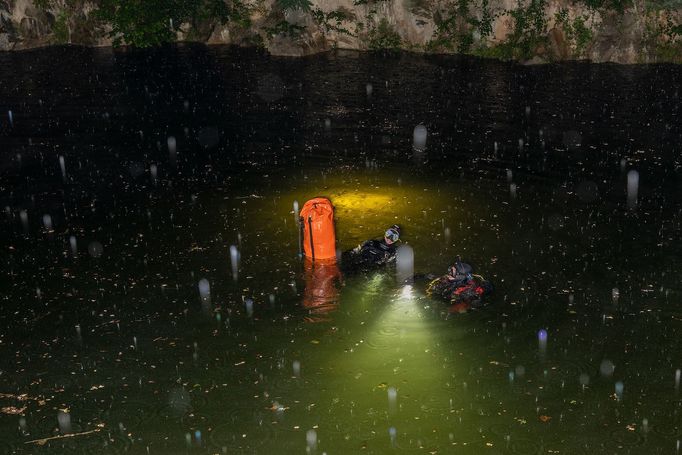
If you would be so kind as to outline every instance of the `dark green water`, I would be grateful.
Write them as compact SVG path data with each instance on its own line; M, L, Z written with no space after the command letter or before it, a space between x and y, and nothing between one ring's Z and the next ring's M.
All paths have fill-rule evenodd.
M0 200L2 208L0 337L0 453L265 454L274 453L677 454L682 436L682 405L675 374L681 367L681 189L679 66L635 67L579 64L533 67L457 58L341 53L291 61L231 48L186 47L139 54L64 48L0 55ZM458 253L497 287L485 309L452 315L445 304L424 297L424 282L407 288L396 281L394 270L341 276L325 292L332 297L321 307L309 307L306 295L318 288L298 258L293 204L318 195L329 196L336 206L338 248L347 249L397 223L403 226L403 241L414 249L416 272L442 274ZM412 129L422 122L430 131L426 151L412 150ZM626 186L628 171L639 172L638 199L628 208ZM211 301L202 301L197 285L202 278L210 281ZM235 280L230 261L231 244L242 254ZM168 137L176 138L177 152L169 155ZM48 213L54 229L43 227ZM537 337L547 331L546 347Z

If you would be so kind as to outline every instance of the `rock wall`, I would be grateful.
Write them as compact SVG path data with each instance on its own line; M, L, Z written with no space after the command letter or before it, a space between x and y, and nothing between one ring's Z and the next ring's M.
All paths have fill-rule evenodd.
M178 41L199 41L211 44L230 44L265 47L275 55L302 56L337 48L363 50L396 49L434 53L459 53L536 63L565 60L586 59L597 62L643 63L664 61L682 63L682 0L312 0L298 8L288 7L284 0L226 0L239 5L241 18L223 22L207 17L179 24L174 34ZM93 14L98 8L97 0L0 0L0 50L16 50L65 43L93 46L108 46L112 44L111 27Z

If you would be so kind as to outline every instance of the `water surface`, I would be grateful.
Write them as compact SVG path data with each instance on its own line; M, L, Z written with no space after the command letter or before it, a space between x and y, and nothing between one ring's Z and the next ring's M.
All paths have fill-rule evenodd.
M531 67L466 58L389 54L332 53L303 59L276 59L251 50L186 46L136 54L66 47L0 55L0 164L2 253L0 333L0 453L287 453L636 454L677 453L682 432L679 380L682 307L680 300L680 139L679 67L571 64ZM397 222L403 227L403 243L414 248L416 272L442 274L458 253L496 286L486 309L453 315L446 304L426 298L421 280L406 288L390 268L374 273L322 274L333 282L322 305L309 297L319 286L320 276L300 262L293 204L320 195L330 197L336 206L338 249L350 248ZM420 123L428 128L427 150L413 150L412 131ZM627 173L639 172L638 199L627 202ZM230 264L230 245L242 255L236 275ZM210 300L199 297L199 280L210 282Z

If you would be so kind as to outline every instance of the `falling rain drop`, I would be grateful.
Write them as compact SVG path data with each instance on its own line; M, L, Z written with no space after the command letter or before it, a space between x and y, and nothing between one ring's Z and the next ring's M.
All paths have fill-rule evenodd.
M507 169L506 172L506 178L508 183L511 183L513 178L513 174L511 169Z
M171 136L167 138L167 145L171 162L175 161L177 157L177 145L175 136Z
M581 386L583 389L587 386L589 385L590 379L588 374L585 373L581 373L579 377L579 382Z
M612 300L613 304L617 304L619 299L619 289L614 287L612 290Z
M44 214L42 219L43 223L44 226L47 231L52 231L53 229L52 217L48 214Z
M610 360L606 359L605 359L601 362L600 367L600 373L605 377L609 377L614 374L615 366Z
M63 180L66 180L65 160L64 156L60 155L59 158L59 163Z
M637 205L638 194L639 180L639 173L635 170L630 170L627 175L627 205L629 209L634 209Z
M8 115L10 126L12 126L13 128L14 124L13 113L10 109L8 112Z
M415 127L413 133L413 144L414 148L418 150L422 150L426 148L427 136L427 129L424 125L420 124Z
M232 245L230 247L230 255L232 275L234 281L238 281L238 271L239 253L237 247L238 246Z
M679 391L680 386L680 382L681 376L682 373L680 369L677 369L675 372L675 390L678 391Z
M205 278L202 278L198 283L198 287L201 299L204 301L210 300L210 285L209 281Z
M158 176L158 169L156 164L151 164L150 168L150 172L151 178L153 183L156 183Z
M299 377L301 376L301 365L300 361L296 360L293 362L292 368L293 366L293 372L294 376L298 378Z
M397 431L395 427L390 427L388 431L390 440L391 447L395 447L397 444Z
M70 414L66 411L60 410L57 417L58 422L60 431L63 434L67 434L72 432L71 418Z
M615 383L615 393L618 400L620 401L622 398L623 393L624 389L624 385L622 381L619 381Z
M542 329L538 331L538 344L540 353L543 357L546 352L548 335L546 329Z
M253 300L249 298L248 298L244 301L246 313L248 317L252 317L253 316L254 304Z
M390 413L392 414L396 412L397 408L397 391L395 387L389 387L388 390L388 408Z
M308 453L314 454L317 449L317 443L318 443L316 430L312 429L307 431L306 436L307 449Z
M100 257L102 255L103 251L103 246L100 242L96 241L92 241L88 246L88 251L91 257L96 258Z
M510 197L513 199L515 199L517 195L517 186L515 183L511 183L510 186Z
M414 274L414 250L408 245L402 245L397 249L396 256L396 269L397 277L400 283L412 282Z
M23 228L26 233L28 233L29 227L28 215L26 211L27 210L21 210L20 213L20 218Z
M366 86L366 93L368 97L372 95L373 89L373 87L371 83L367 83Z

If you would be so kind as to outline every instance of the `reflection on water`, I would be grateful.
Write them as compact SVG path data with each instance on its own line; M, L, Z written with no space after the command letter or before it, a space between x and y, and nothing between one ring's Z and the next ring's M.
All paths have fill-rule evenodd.
M0 320L0 453L395 453L676 453L681 435L679 384L680 264L679 117L678 68L670 66L628 67L583 64L531 67L448 57L338 53L306 59L275 59L253 51L189 46L142 53L63 48L0 55L0 112L12 112L0 122L2 304ZM458 254L496 286L486 309L453 315L444 303L427 298L419 278L407 287L394 268L343 275L335 265L300 261L294 202L326 196L335 204L338 249L348 249L398 223L415 275L442 274Z

